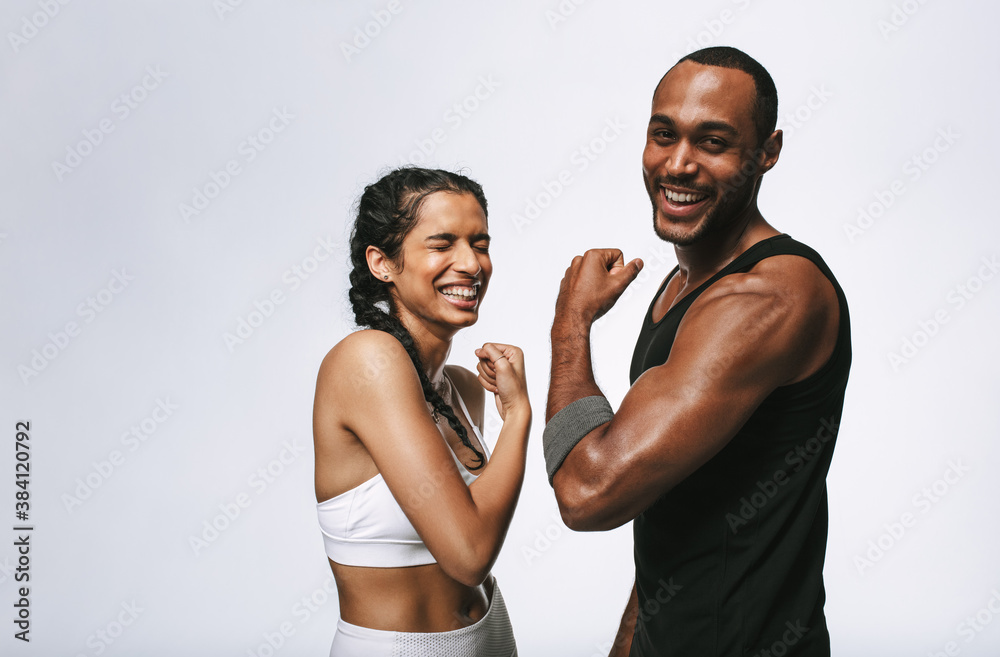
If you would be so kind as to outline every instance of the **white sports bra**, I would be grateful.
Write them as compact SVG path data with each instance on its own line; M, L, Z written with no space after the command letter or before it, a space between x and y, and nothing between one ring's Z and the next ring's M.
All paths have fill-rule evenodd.
M380 473L354 488L317 504L319 524L323 535L326 554L333 561L343 565L373 567L404 567L437 563L393 496ZM456 386L446 374L453 391L469 424L477 437L487 460L491 455L478 427L474 424ZM469 485L479 476L470 473L451 451L464 481Z

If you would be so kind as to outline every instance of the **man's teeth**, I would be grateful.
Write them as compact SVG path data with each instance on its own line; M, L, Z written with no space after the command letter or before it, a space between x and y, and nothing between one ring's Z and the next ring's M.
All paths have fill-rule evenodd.
M442 289L442 293L448 296L464 299L471 299L477 296L476 288L466 287L450 287Z
M688 203L697 202L707 198L707 194L676 193L668 189L664 188L664 192L667 199L676 203Z

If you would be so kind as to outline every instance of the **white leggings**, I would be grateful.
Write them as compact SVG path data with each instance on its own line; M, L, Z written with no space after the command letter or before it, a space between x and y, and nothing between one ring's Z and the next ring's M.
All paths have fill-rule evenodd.
M514 637L502 595L494 579L492 596L485 616L472 625L448 632L422 633L386 631L361 627L339 620L329 657L517 657L517 652Z

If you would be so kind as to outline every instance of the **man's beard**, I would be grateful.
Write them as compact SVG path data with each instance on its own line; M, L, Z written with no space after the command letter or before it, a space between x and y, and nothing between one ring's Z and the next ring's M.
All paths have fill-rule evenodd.
M755 191L756 181L755 177L749 177L738 186L722 185L725 189L718 198L711 202L704 216L700 219L692 232L669 230L674 226L668 221L664 227L659 222L659 201L662 194L661 185L670 185L700 193L708 194L710 199L715 194L716 189L691 186L676 178L665 176L656 179L653 189L647 184L647 188L652 204L654 230L658 237L677 246L689 246L698 242L706 235L717 232L719 228L727 225L747 207Z

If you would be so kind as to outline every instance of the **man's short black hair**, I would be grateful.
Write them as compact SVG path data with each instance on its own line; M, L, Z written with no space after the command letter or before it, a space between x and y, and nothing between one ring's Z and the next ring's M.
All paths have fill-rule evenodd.
M750 75L754 82L756 93L754 104L751 110L759 145L763 146L766 140L774 131L777 121L777 92L772 77L761 64L741 50L726 46L704 48L691 53L679 60L676 65L689 60L699 64L740 70Z

